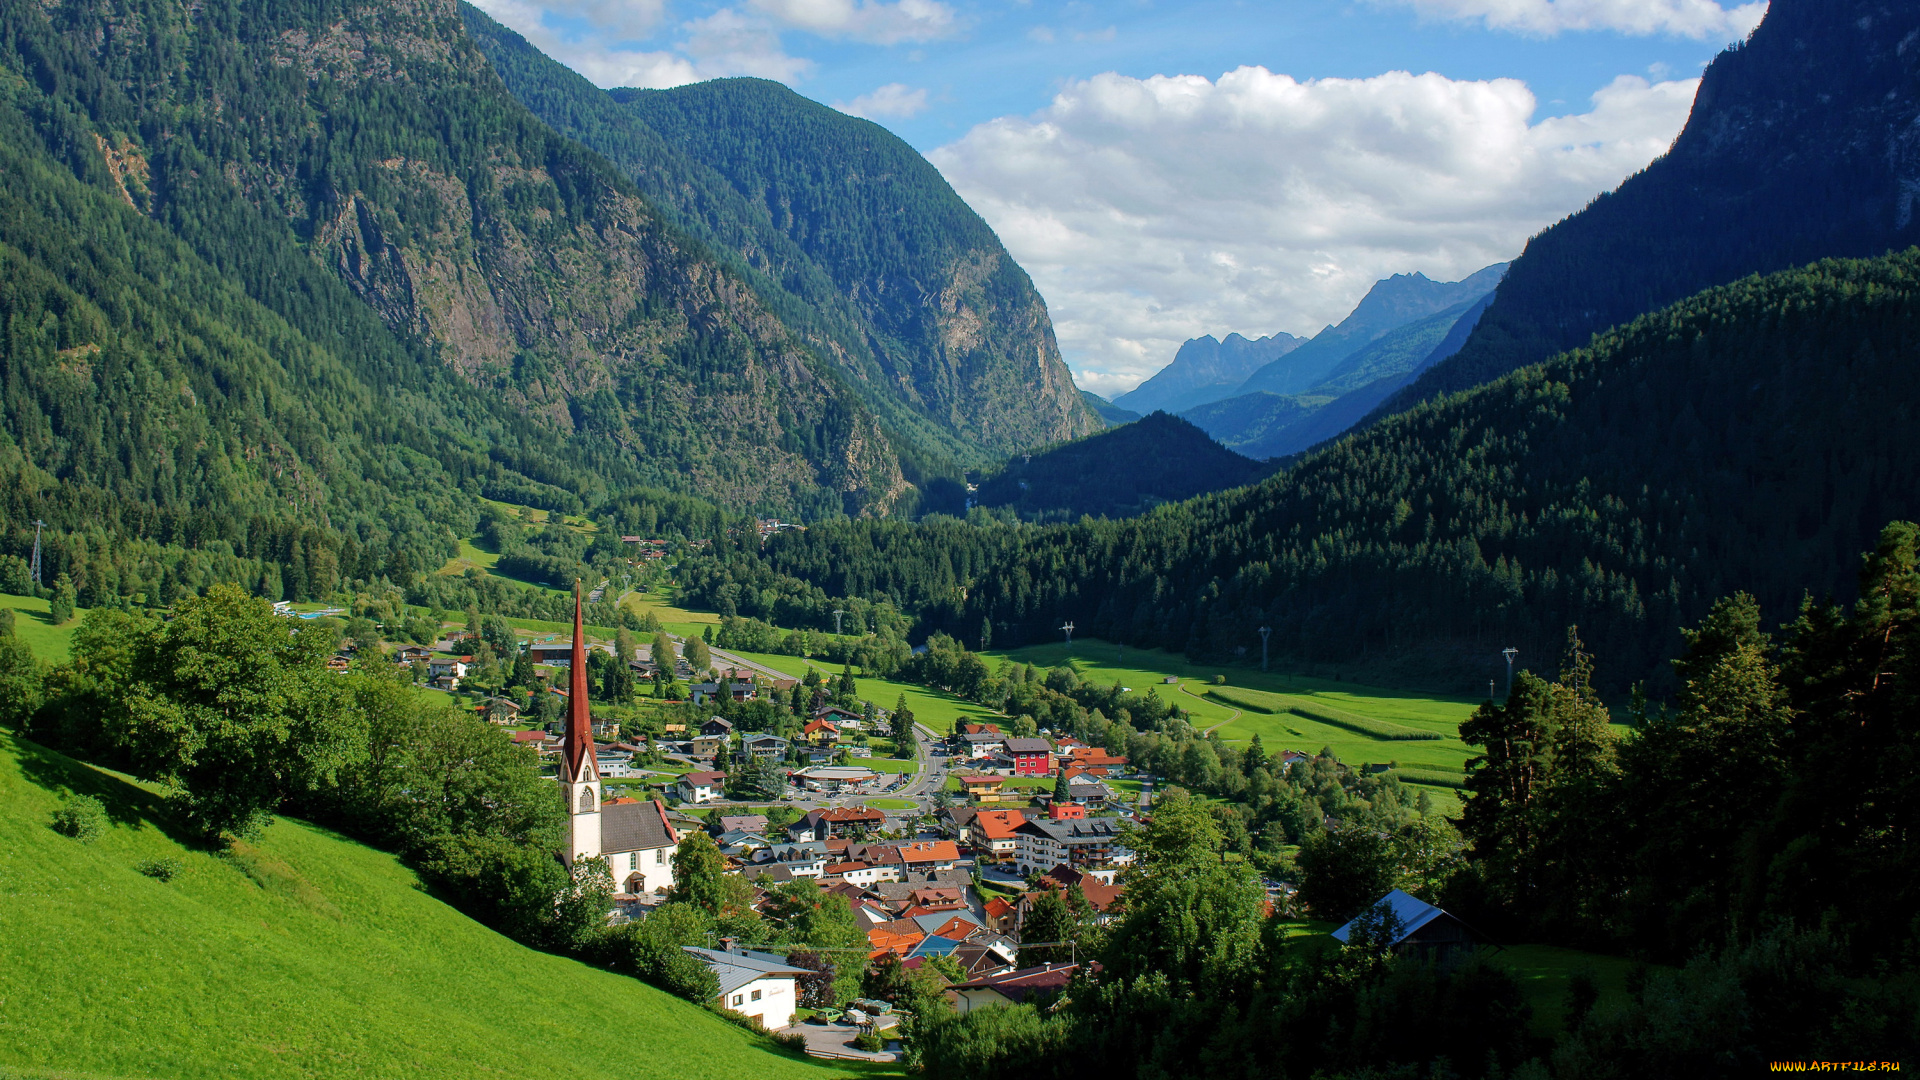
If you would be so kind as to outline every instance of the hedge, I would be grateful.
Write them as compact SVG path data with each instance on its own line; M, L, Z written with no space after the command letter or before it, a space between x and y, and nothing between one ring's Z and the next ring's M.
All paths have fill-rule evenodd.
M1404 783L1459 789L1464 789L1465 776L1460 774L1428 769L1402 768L1391 770L1390 774Z
M1272 714L1287 711L1287 700L1272 693L1233 687L1211 687L1206 694L1228 704L1263 714Z
M1302 717L1346 729L1376 739L1388 741L1412 741L1443 740L1444 736L1436 732L1404 726L1318 705L1311 705L1294 702L1289 705L1289 711Z

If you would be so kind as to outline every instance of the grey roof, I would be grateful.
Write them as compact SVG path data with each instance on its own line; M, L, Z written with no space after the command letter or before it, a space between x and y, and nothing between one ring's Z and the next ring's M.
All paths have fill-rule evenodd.
M956 917L961 918L977 927L980 925L970 911L962 909L936 912L913 917L913 921L920 926L922 932L930 934Z
M1007 741L1004 736L993 733L974 733L962 735L961 739L971 744L1003 743Z
M817 841L809 841L798 843L774 843L755 856L756 862L806 862L824 859L826 854L825 845Z
M741 831L761 833L767 828L768 822L765 816L758 815L718 815L717 822L721 832Z
M787 745L787 740L778 736L766 733L745 736L744 743L748 745L761 744L772 742L781 745Z
M904 880L897 882L878 882L868 887L869 891L884 899L892 901L908 899L915 890L933 887L960 888L965 896L972 883L971 872L961 869L925 872L905 871L903 875Z
M1035 830L1045 834L1064 845L1091 844L1108 842L1119 839L1118 819L1102 817L1056 821L1050 820L1028 820L1015 831Z
M1018 753L1051 752L1053 747L1047 740L1038 738L1012 738L1006 740L1006 749L1010 752Z
M741 868L741 876L749 881L763 881L779 884L795 880L795 876L787 865L774 863L752 863Z
M602 805L601 812L602 851L610 853L673 847L676 843L654 802L648 801Z
M790 966L779 955L745 950L727 951L690 946L683 949L706 962L718 977L721 995L725 995L760 978L771 976L797 976L814 974L810 971Z

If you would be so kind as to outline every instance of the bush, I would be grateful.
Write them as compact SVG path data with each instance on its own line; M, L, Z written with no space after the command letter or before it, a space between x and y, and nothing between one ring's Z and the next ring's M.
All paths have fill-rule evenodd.
M89 843L97 839L104 827L106 818L104 806L99 799L93 796L82 795L69 798L63 806L52 814L51 827L58 833L84 843Z
M773 1033L770 1037L777 1046L788 1050L805 1053L808 1046L807 1040L804 1034L797 1032L790 1033Z
M167 859L149 859L136 864L135 868L138 873L162 882L169 882L179 874L181 868L175 860Z
M876 1053L885 1050L885 1041L876 1033L868 1031L858 1036L852 1041L852 1045L857 1049L867 1052Z
M1224 674L1216 674L1211 680L1213 685L1218 686L1222 686L1226 684L1226 680Z
M657 988L698 1004L711 1003L719 994L719 980L708 965L671 942L659 940L645 922L629 923L609 928L596 935L582 950L582 959L637 978Z

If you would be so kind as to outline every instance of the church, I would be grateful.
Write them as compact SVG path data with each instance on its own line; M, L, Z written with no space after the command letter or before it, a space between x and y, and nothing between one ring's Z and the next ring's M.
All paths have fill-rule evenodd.
M570 870L581 858L605 857L617 889L616 902L646 906L658 904L673 885L672 858L679 839L660 800L643 801L625 798L603 803L591 723L581 587L576 581L576 604L571 659L568 713L557 777L569 812L564 861Z

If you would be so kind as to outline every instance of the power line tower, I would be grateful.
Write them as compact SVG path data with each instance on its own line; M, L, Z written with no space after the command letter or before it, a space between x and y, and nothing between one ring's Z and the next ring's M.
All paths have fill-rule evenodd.
M45 525L44 521L36 520L34 523L36 530L30 565L30 580L36 588L42 587L42 553L41 532Z
M1263 626L1258 629L1262 643L1262 656L1261 669L1264 673L1268 668L1268 644L1271 631L1270 626Z
M841 635L842 617L845 613L843 609L835 609L832 613L836 621L836 627L835 632L836 636Z
M1072 634L1075 628L1073 623L1070 620L1058 628L1065 632L1066 643L1070 648Z
M1502 654L1505 658L1507 666L1506 696L1510 699L1512 687L1513 671L1513 666L1518 649L1510 646L1502 650Z

